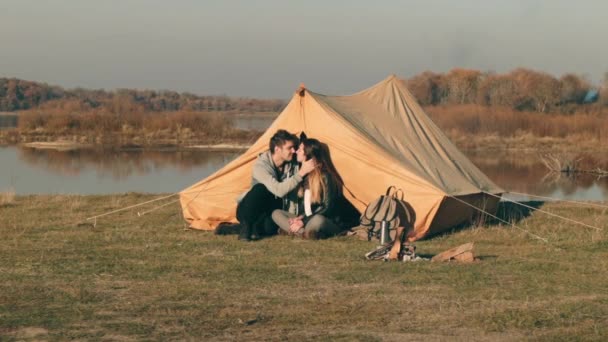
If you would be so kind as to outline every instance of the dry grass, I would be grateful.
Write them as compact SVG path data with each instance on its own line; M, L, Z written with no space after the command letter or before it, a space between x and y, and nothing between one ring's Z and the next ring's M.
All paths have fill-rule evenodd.
M231 113L217 112L128 112L120 115L104 111L67 112L60 108L46 111L36 110L24 111L19 114L19 127L10 133L0 134L0 142L12 143L19 142L41 142L60 141L104 145L175 146L194 144L210 144L222 142L252 142L262 133L245 131L234 128ZM267 113L250 113L254 115Z
M158 146L178 146L198 144L235 143L244 144L251 143L259 137L261 132L239 130L232 127L233 112L129 112L120 115L102 111L87 111L76 114L57 108L41 113L38 109L20 113L19 129L0 132L0 142L10 143L40 141L70 141L76 143L153 147ZM524 112L502 107L492 107L477 105L443 105L424 108L438 126L462 149L531 149L554 152L565 149L574 149L590 151L604 151L608 145L604 132L608 131L608 121L604 112L582 111L569 114ZM250 115L277 115L264 112L246 114Z
M582 143L586 146L598 148L607 143L604 132L608 131L608 121L606 115L598 113L550 114L542 114L534 112L523 112L501 107L488 107L476 105L451 105L449 106L430 106L425 109L437 125L452 139L457 142L469 140L481 145L493 139L497 146L502 146L506 143L516 144L520 147L535 147L539 144L566 146Z
M0 192L0 207L11 205L15 203L15 193L14 189L10 189L10 190L2 192Z
M496 225L474 227L417 243L419 253L430 255L469 241L475 242L480 261L472 264L393 263L367 262L362 256L376 244L345 238L338 238L315 242L298 240L282 236L247 244L237 242L234 236L217 236L205 232L185 230L177 203L138 219L136 209L98 220L96 227L74 224L87 216L151 199L150 195L127 194L104 196L18 196L14 205L0 208L0 233L3 238L0 261L0 335L8 339L19 339L32 335L39 339L162 340L360 340L364 341L437 340L606 340L608 336L608 278L604 275L608 265L608 211L556 203L543 205L544 209L605 229L594 231L539 214L528 216L508 210L501 215L519 220L517 225L549 239L550 246L534 240L519 230Z

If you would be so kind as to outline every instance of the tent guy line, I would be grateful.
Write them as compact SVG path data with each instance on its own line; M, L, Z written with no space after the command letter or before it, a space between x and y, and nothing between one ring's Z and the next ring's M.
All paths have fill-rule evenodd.
M526 229L520 227L511 222L509 222L487 212L486 211L471 204L461 200L455 197L451 197L458 201L479 211L482 213L487 215L500 221L509 225L526 233L535 238L544 242L545 243L549 244L548 239L535 234Z
M588 202L584 202L569 200L567 200L551 197L534 195L530 194L517 192L509 191L506 193L517 195L546 199L563 202L566 203L571 203L575 204L592 206L600 208L608 209L608 206L595 203Z
M153 212L166 206L177 202L180 200L178 199L176 200L174 200L155 207L149 210L141 212L137 211L137 216L140 217L146 214Z
M112 214L120 212L129 209L144 205L150 203L169 198L180 194L178 193L173 193L173 194L154 199L129 206L104 213L87 218L86 219L87 221L91 220L95 220L95 224L97 219L98 218L103 217Z
M553 213L529 206L519 202L504 198L503 199L503 200L514 203L527 208L544 213L548 215L563 219L564 220L584 226L590 228L600 231L605 229L597 227L585 223L564 217ZM485 192L487 194L496 197L496 195Z

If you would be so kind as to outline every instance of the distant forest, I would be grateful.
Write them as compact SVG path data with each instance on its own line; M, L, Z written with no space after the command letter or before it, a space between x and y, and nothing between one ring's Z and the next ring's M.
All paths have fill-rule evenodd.
M407 80L407 86L422 106L445 105L464 105L471 104L489 107L498 107L520 111L543 112L571 113L581 110L580 105L597 103L601 106L608 106L608 72L605 76L602 87L593 86L586 78L570 73L557 78L549 74L532 70L520 68L504 74L457 68L444 74L426 71Z
M58 86L12 78L0 78L0 111L8 112L26 110L45 107L50 108L65 107L65 104L70 103L67 107L77 107L81 110L104 109L110 113L127 109L139 112L162 112L185 111L193 112L210 111L267 112L279 112L285 104L283 100L273 99L261 99L221 96L201 96L185 92L124 89L119 89L112 91L77 88L68 90ZM42 106L50 101L54 104Z
M520 111L571 113L579 111L582 104L595 103L595 108L608 106L608 74L604 86L599 89L583 77L570 73L557 78L549 74L532 70L520 68L504 74L457 68L445 73L423 72L405 81L409 89L423 106L473 104L490 107L500 107ZM100 111L123 115L127 112L208 112L212 111L223 112L231 111L242 112L279 112L286 105L285 101L277 99L261 99L221 96L201 96L185 92L121 89L111 91L76 88L68 90L58 86L12 78L0 78L0 110L5 112L29 110L37 108L55 110L62 108L79 111Z

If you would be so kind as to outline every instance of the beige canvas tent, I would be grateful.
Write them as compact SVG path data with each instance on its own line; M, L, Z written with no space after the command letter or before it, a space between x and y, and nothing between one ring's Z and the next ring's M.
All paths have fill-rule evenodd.
M490 212L495 211L498 199L483 193L500 194L505 192L490 180L459 151L429 118L400 80L392 75L373 87L349 96L328 96L315 93L303 88L299 89L283 111L261 137L243 154L212 175L182 191L180 197L184 217L193 228L209 230L224 221L235 222L236 198L250 187L252 166L258 155L268 149L269 138L280 128L295 133L305 131L307 135L318 139L329 146L333 161L345 184L345 196L360 212L392 184L404 190L406 200L415 211L415 226L408 238L413 241L426 235L439 232L470 219L479 212L472 207L484 208Z

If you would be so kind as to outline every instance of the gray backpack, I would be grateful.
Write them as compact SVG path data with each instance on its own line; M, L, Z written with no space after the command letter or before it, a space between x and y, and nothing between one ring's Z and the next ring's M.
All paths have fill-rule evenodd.
M380 234L380 227L382 222L385 221L390 229L395 229L398 227L403 227L409 230L413 224L412 219L411 207L404 201L404 195L402 189L397 189L394 185L387 188L386 193L375 200L370 202L362 214L360 220L360 225L368 227L368 240Z

